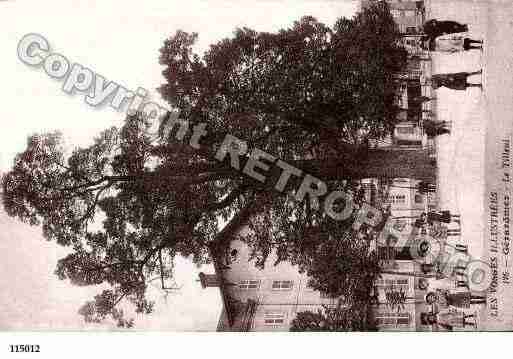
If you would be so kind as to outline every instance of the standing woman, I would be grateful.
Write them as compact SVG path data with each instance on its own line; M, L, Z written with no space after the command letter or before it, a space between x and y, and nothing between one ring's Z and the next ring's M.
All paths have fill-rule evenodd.
M429 51L449 52L454 53L454 52L467 51L473 49L477 49L482 50L482 41L472 39L468 38L466 33L457 33L453 34L448 34L439 36L434 40L429 41Z

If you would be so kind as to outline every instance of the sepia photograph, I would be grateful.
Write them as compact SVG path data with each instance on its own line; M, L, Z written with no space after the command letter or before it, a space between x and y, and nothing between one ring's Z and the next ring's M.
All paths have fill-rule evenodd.
M41 1L1 0L0 114L5 124L0 134L0 332L78 332L85 337L88 333L201 332L275 332L306 339L300 332L395 332L399 338L406 332L513 332L513 256L511 250L513 95L513 1L503 0L339 0L101 1ZM41 352L40 342L19 340L5 343L0 357Z

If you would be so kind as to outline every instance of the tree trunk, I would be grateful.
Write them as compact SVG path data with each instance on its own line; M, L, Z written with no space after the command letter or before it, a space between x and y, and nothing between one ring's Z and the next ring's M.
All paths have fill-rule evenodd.
M362 152L351 157L346 154L335 160L327 160L319 159L303 161L296 161L290 164L302 169L307 173L319 178L327 180L344 179L381 178L411 178L434 183L436 171L436 166L430 157L427 150L396 150L374 149Z
M385 274L398 275L414 277L427 278L434 278L437 276L435 275L425 274L413 272L409 272L393 271L383 270L385 271L381 271L380 274Z

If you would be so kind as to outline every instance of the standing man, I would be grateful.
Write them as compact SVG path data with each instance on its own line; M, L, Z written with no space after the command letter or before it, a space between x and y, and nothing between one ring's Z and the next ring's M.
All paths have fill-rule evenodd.
M422 213L421 216L414 221L414 227L419 229L423 227L426 223L426 214L424 213Z
M477 87L482 88L482 84L467 83L467 78L473 75L482 74L482 70L472 72L465 72L442 74L436 74L431 77L431 85L435 90L441 87L445 87L450 89L464 91L469 87Z
M427 220L428 224L432 224L433 222L450 223L453 221L457 223L460 223L460 215L455 215L453 214L451 215L450 211L446 210L441 210L443 211L433 212L428 212L427 215Z
M445 121L424 120L423 123L423 127L422 127L424 131L429 138L434 137L445 134L449 134L450 132L449 128L450 124L449 122Z

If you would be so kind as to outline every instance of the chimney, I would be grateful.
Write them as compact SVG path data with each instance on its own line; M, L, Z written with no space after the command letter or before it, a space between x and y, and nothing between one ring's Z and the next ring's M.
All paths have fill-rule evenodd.
M219 280L216 274L206 274L202 272L200 273L199 274L199 279L203 288L212 287L219 287Z

